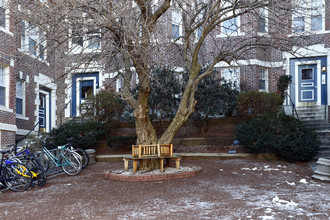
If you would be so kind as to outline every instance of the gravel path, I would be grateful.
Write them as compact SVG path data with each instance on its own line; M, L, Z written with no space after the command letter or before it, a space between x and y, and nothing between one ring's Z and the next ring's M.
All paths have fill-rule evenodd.
M63 174L49 179L44 187L31 189L22 193L18 193L8 190L0 192L0 219L22 220L27 219L153 219L288 219L330 219L330 183L311 179L312 172L308 164L293 164L282 162L271 162L240 159L223 161L209 160L182 161L182 164L200 165L204 171L196 176L184 179L179 179L149 182L123 182L105 179L103 172L110 169L118 169L123 167L123 163L97 163L89 166L77 176L70 176Z

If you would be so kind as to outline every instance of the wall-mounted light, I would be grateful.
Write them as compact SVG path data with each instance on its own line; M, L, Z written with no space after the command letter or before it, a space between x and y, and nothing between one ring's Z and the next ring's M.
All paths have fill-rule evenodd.
M323 65L321 70L322 72L326 72L326 66Z

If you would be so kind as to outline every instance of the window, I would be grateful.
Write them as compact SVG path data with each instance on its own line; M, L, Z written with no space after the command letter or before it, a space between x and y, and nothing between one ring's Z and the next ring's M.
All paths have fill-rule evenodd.
M203 27L203 25L202 25L198 27L196 33L196 39L198 40L200 37L202 33ZM201 23L199 22L203 22L203 15L201 12L199 15L198 13L196 20L196 24Z
M299 0L301 1L295 1L296 4L294 6L296 9L294 13L293 12L292 25L292 32L295 33L301 33L307 31L321 31L325 29L324 26L325 8L325 4L324 0L307 0L303 1Z
M265 68L261 68L259 71L259 91L268 91L268 70Z
M302 17L294 17L293 22L293 32L297 33L304 32L305 30L305 17L301 16Z
M25 82L17 80L19 81L16 81L16 113L22 115L23 115L24 111L24 104L25 88L24 83Z
M240 75L239 68L225 68L221 70L221 74L222 78L228 82L231 82L233 88L239 89L240 83Z
M72 29L72 44L73 44L83 47L83 34L80 28L76 28L78 29Z
M268 14L266 9L264 8L260 8L259 10L258 27L258 32L261 33L267 33L268 29L267 31L268 27L267 22L268 22L267 15Z
M323 15L323 0L312 0L311 3L311 31L320 31L324 28L322 28L323 22L322 23Z
M172 39L174 40L178 40L180 37L182 33L181 18L181 14L178 10L174 9L172 11Z
M4 0L0 0L0 27L2 27L6 29L6 13L5 2Z
M36 57L42 60L46 60L46 40L45 33L39 28L35 27L27 22L22 20L21 25L21 35L20 33L21 39L21 50L22 50L28 53L34 57Z
M227 34L238 33L238 28L237 17L234 17L230 19L224 21L222 25L222 34L229 35Z
M6 83L5 68L1 66L0 67L0 105L5 106L6 104Z
M90 49L99 49L100 47L100 37L98 33L96 32L98 31L91 31L90 34L87 35L87 48Z
M101 34L99 30L97 29L93 30L93 29L88 30L81 27L77 28L75 28L71 30L72 36L71 42L71 46L72 52L82 52L83 49L84 51L85 52L89 52L97 50L101 48Z
M301 79L304 80L313 80L313 75L314 77L313 70L312 68L305 68L301 70Z

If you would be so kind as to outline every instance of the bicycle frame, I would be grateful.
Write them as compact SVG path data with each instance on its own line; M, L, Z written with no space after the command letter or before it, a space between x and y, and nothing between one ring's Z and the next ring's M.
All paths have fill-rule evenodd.
M56 166L60 167L65 166L71 165L69 161L64 160L65 162L64 164L62 159L64 158L62 150L66 148L66 145L63 146L59 146L58 148L60 153L59 157L57 157L52 153L45 147L42 148L42 152L46 154L48 158L50 158Z

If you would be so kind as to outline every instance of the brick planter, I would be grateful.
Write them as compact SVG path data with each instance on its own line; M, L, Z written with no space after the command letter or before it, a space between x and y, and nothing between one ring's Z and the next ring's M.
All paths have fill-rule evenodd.
M142 173L133 174L132 172L121 172L121 173L117 171L106 171L104 174L105 178L114 180L123 181L137 182L142 181L151 181L168 180L173 179L186 178L197 175L198 173L202 172L202 168L200 167L195 166L192 170L186 170L185 172L185 167L184 165L181 169L175 172L168 173L165 171L164 173L158 172L153 172L152 174Z

